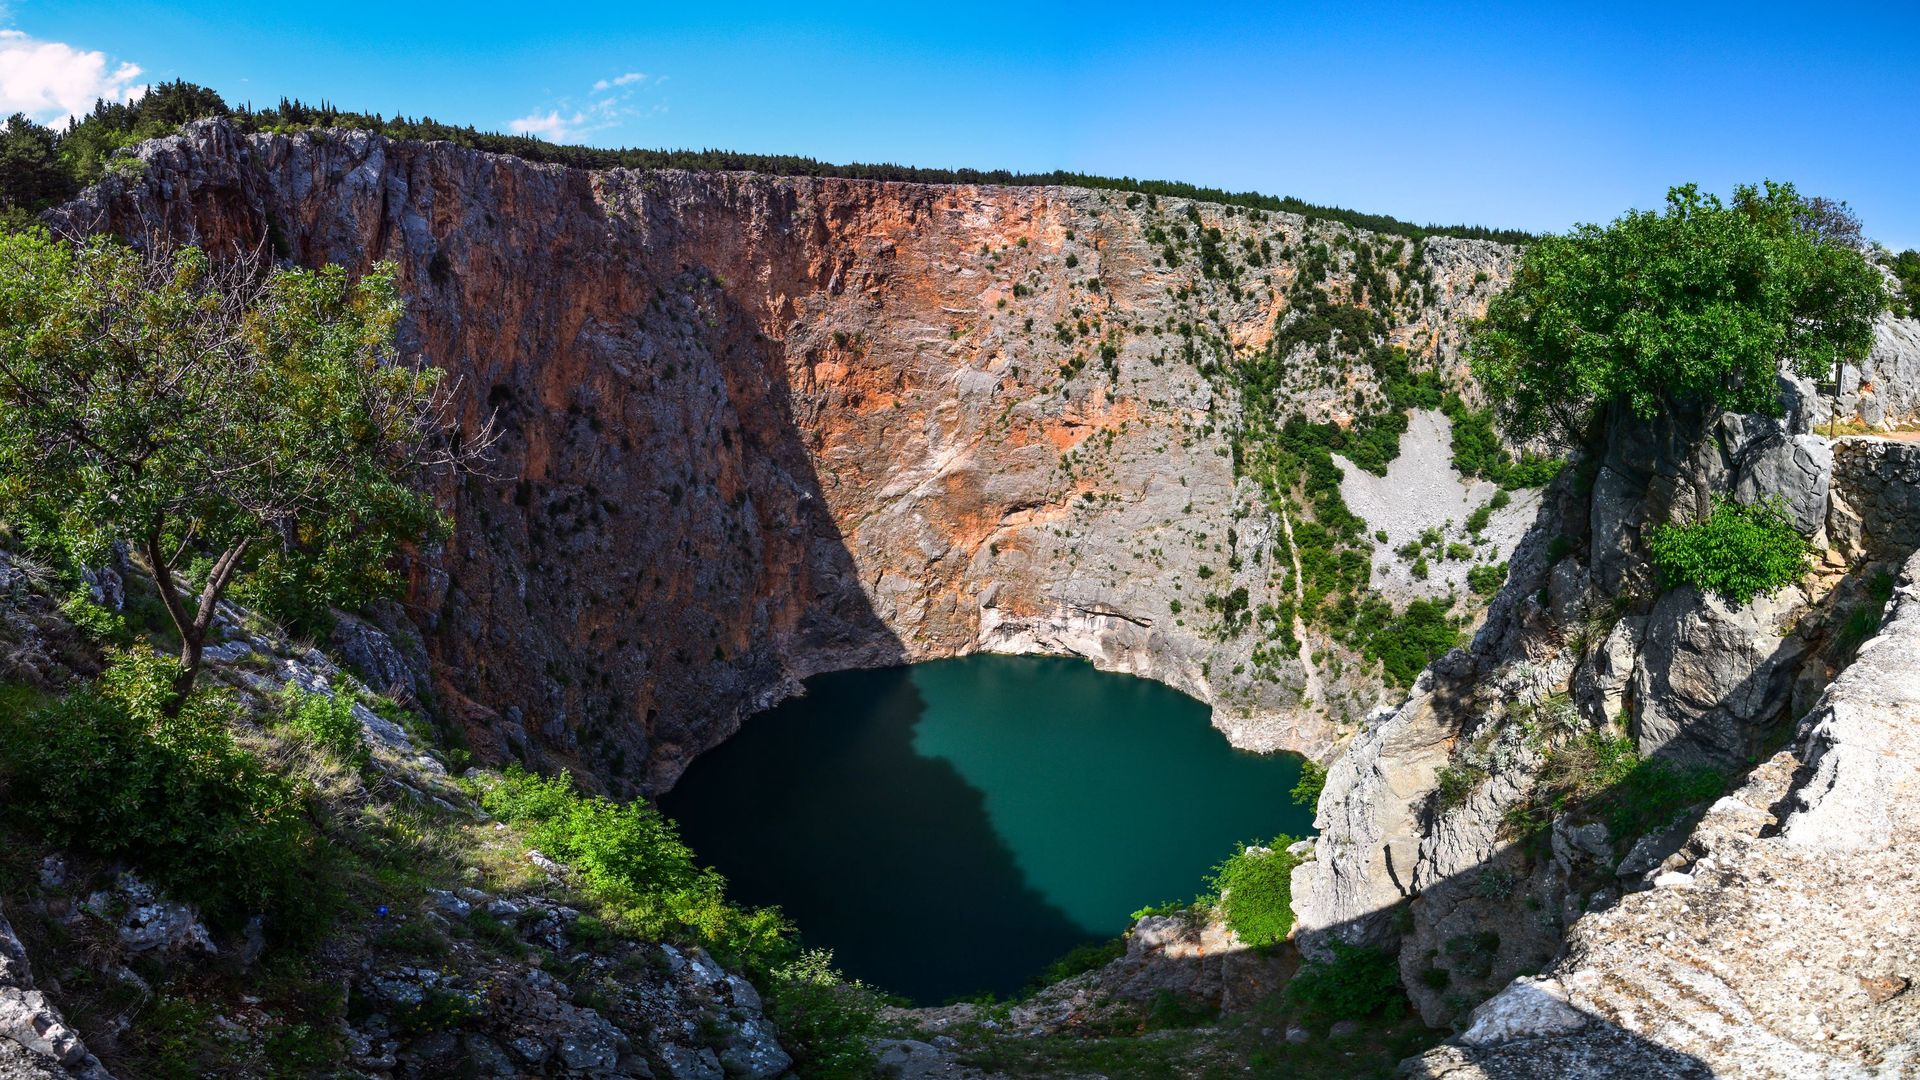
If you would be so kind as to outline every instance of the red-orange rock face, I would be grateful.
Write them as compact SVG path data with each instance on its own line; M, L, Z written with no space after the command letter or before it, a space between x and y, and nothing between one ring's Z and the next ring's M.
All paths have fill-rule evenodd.
M465 423L495 414L503 434L491 478L443 492L458 528L450 544L417 560L409 611L428 645L441 705L485 752L575 763L616 789L669 784L688 760L815 671L988 650L1069 652L1169 683L1215 704L1216 723L1242 746L1324 753L1380 696L1362 665L1308 682L1305 656L1280 655L1263 636L1220 633L1203 597L1240 584L1255 607L1281 595L1281 526L1250 482L1235 479L1227 442L1239 408L1209 369L1266 341L1294 267L1252 255L1344 229L1195 204L1237 266L1234 280L1206 277L1194 257L1166 265L1164 229L1195 228L1185 203L1082 189L943 186L730 174L570 170L438 144L398 143L355 132L243 138L209 122L143 148L145 175L104 183L65 211L69 224L127 232L156 228L208 244L269 243L299 263L396 261L410 307L402 344L455 374ZM1507 248L1436 239L1426 247L1435 282L1397 339L1451 364L1462 316L1476 314L1511 263ZM1314 418L1347 416L1358 384L1323 372L1286 390Z

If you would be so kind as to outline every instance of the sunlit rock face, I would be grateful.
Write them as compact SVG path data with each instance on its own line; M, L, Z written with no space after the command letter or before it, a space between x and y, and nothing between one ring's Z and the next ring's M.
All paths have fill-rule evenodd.
M459 417L470 432L491 414L502 432L490 475L442 491L458 527L451 542L416 559L408 610L433 661L435 697L484 753L579 764L620 791L669 785L688 759L814 671L989 650L1069 653L1166 682L1215 705L1215 721L1238 746L1324 754L1383 698L1376 670L1314 633L1296 656L1260 632L1224 633L1205 599L1245 587L1248 612L1280 598L1284 527L1229 455L1240 406L1220 370L1266 343L1297 268L1286 254L1312 239L1334 248L1334 281L1350 280L1352 230L1290 216L1082 189L929 185L733 174L573 170L457 148L345 132L243 137L216 121L142 147L143 173L110 179L61 212L66 226L268 248L301 264L395 262L409 307L404 343L453 375ZM1431 280L1389 333L1421 362L1459 375L1459 332L1511 272L1512 248L1436 237L1424 246ZM1311 420L1347 419L1372 375L1314 363L1304 352L1281 393ZM1164 258L1172 231L1217 228L1233 276ZM1308 676L1313 654L1347 660Z

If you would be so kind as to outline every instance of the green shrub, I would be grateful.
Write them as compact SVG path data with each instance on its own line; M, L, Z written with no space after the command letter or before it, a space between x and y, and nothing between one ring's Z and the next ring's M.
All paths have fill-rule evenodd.
M1462 806L1487 776L1485 769L1463 764L1450 763L1441 767L1436 774L1436 797L1439 810L1444 813Z
M1666 524L1653 529L1648 540L1649 554L1665 589L1688 583L1738 605L1748 604L1756 595L1770 594L1797 580L1804 572L1809 549L1778 501L1745 504L1719 497L1706 519L1686 524Z
M1497 961L1501 940L1497 932L1481 931L1454 935L1446 939L1442 946L1453 973L1483 980L1490 976Z
M1640 757L1630 737L1593 730L1554 748L1542 768L1530 804L1509 810L1504 831L1519 838L1543 830L1556 814L1571 813L1605 822L1616 844L1623 845L1671 822L1681 810L1718 796L1725 789L1726 776L1712 768L1683 766L1663 760Z
M791 956L790 926L776 909L744 909L726 901L724 879L712 869L700 867L670 821L642 802L619 804L602 797L579 795L568 776L543 778L514 765L481 795L482 806L502 822L526 824L533 845L577 870L585 891L604 906L610 923L648 939L672 938L700 943L727 960L761 975Z
M1682 766L1664 760L1639 758L1636 754L1620 779L1601 795L1596 809L1603 815L1613 836L1622 841L1639 837L1668 824L1684 808L1718 797L1725 788L1727 777L1712 768Z
M1144 1026L1146 1031L1158 1031L1195 1028L1219 1018L1219 1009L1202 999L1161 988L1155 990L1148 1000Z
M306 691L290 682L281 694L281 720L285 725L309 738L326 753L344 763L356 768L364 767L370 759L370 750L366 742L362 726L353 713L353 702L344 694L330 695Z
M1310 758L1302 758L1300 777L1290 793L1293 803L1311 808L1316 808L1324 788L1327 776L1326 768Z
M1333 940L1329 945L1334 955L1331 961L1318 961L1304 965L1287 986L1286 993L1289 1000L1313 1017L1328 1021L1369 1019L1377 1015L1388 1016L1397 1014L1406 1006L1396 958L1390 953Z
M191 697L177 717L163 714L177 667L153 654L119 653L100 682L22 716L0 716L0 768L6 771L10 795L4 811L34 826L50 843L128 862L170 894L199 904L210 922L233 926L257 911L270 916L270 929L281 941L301 937L323 925L337 894L326 873L327 847L307 812L305 795L295 784L232 742L226 704L208 693Z
M845 980L832 966L832 953L825 950L808 950L772 972L767 1011L780 1032L780 1044L792 1054L795 1073L820 1080L867 1080L876 1068L871 1044L879 1029L879 998L869 987Z
M1498 591L1508 576L1508 563L1497 563L1473 567L1468 571L1467 582L1470 589L1477 594L1490 595Z
M1365 642L1365 654L1381 661L1388 680L1397 686L1410 686L1427 665L1456 646L1460 636L1457 624L1448 614L1450 603L1444 599L1412 601L1405 611L1387 621L1370 635Z
M1099 941L1083 943L1051 963L1039 974L1028 981L1027 988L1030 993L1085 972L1096 970L1124 955L1126 951L1126 939L1117 937Z
M1298 839L1282 834L1269 842L1264 849L1248 844L1216 867L1210 884L1220 897L1219 905L1225 921L1241 940L1257 948L1285 940L1294 919L1291 907L1291 872L1302 860L1284 850Z
M1883 618L1885 606L1893 592L1894 580L1891 574L1881 570L1868 585L1866 599L1850 608L1835 635L1835 654L1842 658L1850 658L1862 643L1877 631Z

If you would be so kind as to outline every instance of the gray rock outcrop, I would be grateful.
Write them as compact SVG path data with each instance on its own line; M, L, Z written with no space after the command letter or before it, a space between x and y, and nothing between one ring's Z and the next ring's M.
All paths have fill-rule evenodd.
M55 1004L35 986L25 950L4 914L0 912L0 1079L76 1078L80 1080L113 1080L98 1060L87 1048L77 1032L68 1026Z
M1736 767L1751 761L1763 736L1788 703L1799 663L1810 647L1794 626L1795 615L1805 610L1810 598L1796 586L1738 605L1689 585L1662 594L1646 617L1639 657L1632 680L1633 720L1630 728L1640 752L1694 765Z
M1820 404L1806 382L1789 381L1784 417L1725 416L1664 425L1616 421L1586 489L1567 481L1548 492L1534 530L1514 556L1510 578L1469 650L1434 665L1406 703L1373 719L1332 766L1319 808L1315 857L1294 872L1297 939L1310 956L1332 938L1396 950L1406 989L1428 1023L1467 1025L1471 1008L1518 976L1533 975L1562 952L1565 926L1607 911L1620 896L1650 879L1687 840L1706 806L1662 806L1666 819L1641 821L1644 834L1614 836L1601 819L1565 816L1545 776L1561 747L1577 762L1586 739L1630 735L1638 754L1683 772L1706 767L1736 779L1775 748L1853 655L1841 625L1858 622L1872 578L1920 546L1920 444L1884 438L1826 440L1807 431ZM1688 516L1718 497L1778 500L1821 555L1802 582L1740 606L1685 586L1658 594L1643 539L1648 526Z
M1569 930L1565 957L1538 979L1519 980L1476 1010L1464 1035L1408 1067L1414 1077L1565 1077L1567 1060L1584 1062L1578 1075L1668 1075L1773 1078L1915 1075L1920 1058L1920 867L1912 853L1920 843L1920 585L1920 555L1907 562L1885 623L1799 725L1794 747L1754 770L1744 787L1717 802L1674 854L1649 871L1641 890L1576 921Z

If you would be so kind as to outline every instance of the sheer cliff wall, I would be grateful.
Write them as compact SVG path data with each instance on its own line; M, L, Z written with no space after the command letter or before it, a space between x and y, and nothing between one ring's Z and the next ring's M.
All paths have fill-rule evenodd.
M1294 656L1256 634L1224 633L1205 599L1244 586L1248 612L1280 596L1286 551L1270 504L1234 472L1229 440L1240 413L1224 368L1266 344L1308 246L1330 250L1329 289L1351 280L1357 232L1296 217L1083 189L946 186L732 174L568 170L436 143L404 143L353 131L251 137L209 121L139 148L142 167L110 178L56 215L60 227L268 249L299 264L396 262L409 309L402 344L458 377L460 415L469 430L494 413L503 433L491 478L442 492L458 530L443 550L421 553L406 609L432 662L436 701L485 752L584 765L614 788L654 788L811 672L989 650L1067 653L1166 682L1215 705L1215 722L1240 746L1323 754L1382 698L1375 665L1356 662L1306 676L1313 653L1342 651L1312 634ZM1459 375L1458 334L1509 272L1511 248L1435 237L1423 248L1426 282L1399 305L1389 336L1421 363ZM1342 420L1379 396L1365 369L1302 363L1282 393L1312 420Z

